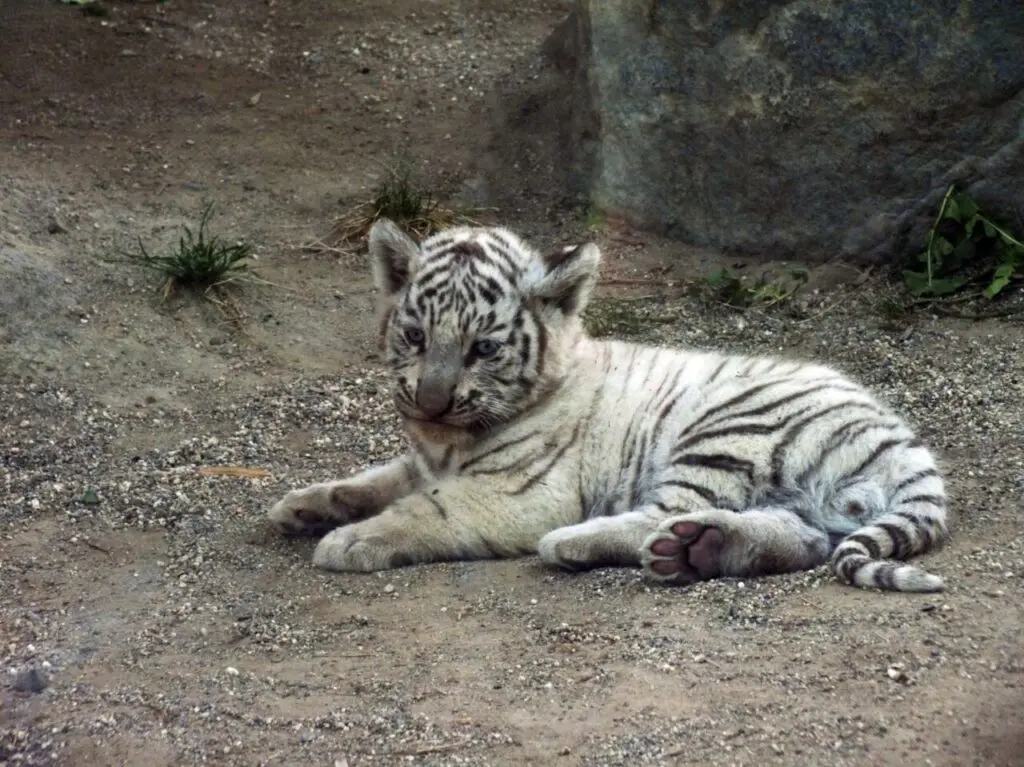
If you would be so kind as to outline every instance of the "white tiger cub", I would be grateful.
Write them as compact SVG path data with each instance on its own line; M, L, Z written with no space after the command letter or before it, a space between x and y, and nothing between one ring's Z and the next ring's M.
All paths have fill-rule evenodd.
M641 566L653 580L677 584L728 576L745 577L812 569L830 560L839 580L859 587L927 593L943 589L941 578L898 561L934 548L947 537L946 495L935 461L904 421L860 386L828 367L800 362L650 347L588 338L578 317L596 281L601 252L591 243L542 256L502 228L452 228L417 244L390 221L380 220L370 230L369 249L383 313L382 340L393 379L393 397L412 444L411 453L363 474L290 492L271 509L269 517L286 534L326 534L315 549L314 565L333 571L374 571L417 563L537 554L546 564L571 569L605 566Z

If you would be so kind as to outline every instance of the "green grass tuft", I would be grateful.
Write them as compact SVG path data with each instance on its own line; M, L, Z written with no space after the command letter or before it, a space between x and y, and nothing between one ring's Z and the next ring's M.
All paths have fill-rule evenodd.
M353 207L334 221L331 238L341 244L363 241L375 221L382 217L392 220L406 231L422 239L448 227L458 224L477 224L473 219L441 204L428 189L415 181L408 169L391 170L374 191L370 199Z
M213 216L214 206L212 202L207 204L200 218L198 229L194 231L185 224L177 248L164 255L154 255L147 250L140 239L138 253L123 253L125 260L163 276L163 290L165 297L178 288L206 291L221 288L240 281L250 276L248 259L252 254L252 246L244 242L230 243L208 231L209 223Z

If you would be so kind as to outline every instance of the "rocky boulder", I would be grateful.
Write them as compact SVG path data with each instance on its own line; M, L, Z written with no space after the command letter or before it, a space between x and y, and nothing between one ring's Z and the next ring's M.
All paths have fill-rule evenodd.
M544 47L550 66L533 91L505 104L498 154L520 166L525 150L548 155L534 182L540 194L565 189L601 209L696 245L774 257L880 259L919 245L948 183L961 182L986 210L1011 222L1024 214L1024 3L1016 0L632 0L581 0ZM490 169L508 178L507 161Z

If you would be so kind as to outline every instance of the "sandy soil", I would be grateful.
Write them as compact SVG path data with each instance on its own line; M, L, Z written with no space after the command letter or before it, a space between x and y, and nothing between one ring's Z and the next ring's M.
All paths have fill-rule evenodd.
M876 298L885 287L846 268L816 268L813 292L797 311L739 313L678 290L722 259L607 226L594 234L607 252L606 276L648 281L605 285L603 295L649 296L645 312L614 326L653 341L816 356L856 373L909 415L944 457L959 518L953 543L925 560L951 587L940 596L881 595L840 587L825 571L746 582L722 581L683 590L649 587L632 571L607 570L575 576L550 572L531 559L418 567L370 576L325 575L310 567L311 543L278 540L263 525L264 510L290 487L354 471L402 450L375 350L368 269L360 259L300 249L377 182L388 164L408 160L443 198L471 198L474 161L490 140L485 104L498 83L532 78L536 46L566 12L566 0L427 2L421 0L112 2L104 18L42 0L2 0L0 18L0 602L0 765L640 765L1024 765L1024 682L1021 502L1024 484L1024 337L1019 323L882 316ZM247 288L237 302L246 317L234 325L209 301L180 297L161 303L151 277L109 257L141 237L153 247L169 244L208 198L217 201L216 231L255 242L259 274L273 285ZM583 219L547 209L525 192L521 204L496 215L545 245L574 239ZM199 469L222 464L265 469L266 478L203 476Z

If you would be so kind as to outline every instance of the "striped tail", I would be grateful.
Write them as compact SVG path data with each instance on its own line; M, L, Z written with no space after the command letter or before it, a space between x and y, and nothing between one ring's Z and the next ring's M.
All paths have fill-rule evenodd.
M931 495L916 495L895 501L892 510L851 533L842 540L832 554L832 564L837 577L842 581L857 587L906 592L938 592L944 589L944 580L917 567L891 560L903 560L928 551L941 544L947 534L946 500L944 494Z

